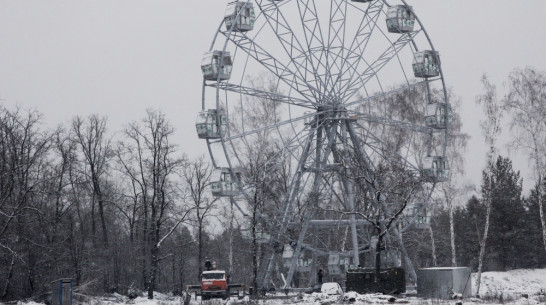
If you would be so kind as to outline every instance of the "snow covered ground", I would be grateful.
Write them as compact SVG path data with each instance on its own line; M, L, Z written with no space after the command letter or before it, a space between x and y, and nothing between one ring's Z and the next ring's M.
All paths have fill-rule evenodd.
M373 294L360 295L354 292L347 292L343 296L329 295L321 293L305 294L295 294L287 296L279 293L275 298L261 300L249 301L247 296L244 300L234 300L224 301L217 299L201 302L199 298L190 300L190 305L230 305L247 304L266 305L297 304L301 305L314 304L328 305L339 304L408 304L412 305L423 304L437 305L450 304L455 305L456 301L465 304L511 304L515 305L546 304L546 269L522 269L505 272L486 272L482 274L482 284L480 289L481 299L466 299L461 301L451 300L430 300L419 298L411 294L401 297L397 296L393 298L387 295ZM145 297L141 297L131 300L124 296L117 294L85 300L84 304L95 305L110 305L125 304L148 305L182 305L184 300L180 297L174 297L159 293L155 293L155 300L149 300ZM27 302L20 301L17 305L43 305L43 303ZM473 295L475 295L475 285L476 274L473 274Z
M546 304L546 269L518 269L505 272L486 272L482 274L482 282L480 290L480 295L484 298L499 298L502 296L503 300L517 299L526 293L529 297L536 296L542 296L542 304ZM476 287L475 283L476 279L476 274L473 274L473 295L476 294Z

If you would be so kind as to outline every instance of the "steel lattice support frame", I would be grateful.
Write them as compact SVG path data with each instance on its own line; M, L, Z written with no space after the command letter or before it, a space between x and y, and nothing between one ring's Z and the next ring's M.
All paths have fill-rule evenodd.
M426 87L426 102L432 102L432 84L441 89L445 102L449 103L441 67L439 76L411 82L402 67L404 52L420 50L418 39L424 40L427 48L435 50L419 19L419 27L411 32L388 37L383 31L381 24L392 1L408 6L404 0L375 0L365 4L344 0L331 0L327 8L314 0L256 0L258 14L254 30L247 32L224 30L221 23L211 45L210 51L217 49L234 51L235 65L240 64L240 81L203 81L202 110L211 102L208 97L213 96L215 109L226 108L231 121L227 133L219 139L207 139L208 148L215 167L228 166L235 174L235 169L244 165L247 150L252 151L257 140L270 137L275 139L278 150L270 155L262 170L266 173L289 165L290 179L275 216L261 210L258 216L272 232L265 259L261 263L259 278L262 289L268 289L271 284L280 245L293 241L296 245L284 287L290 289L300 252L305 251L313 256L309 286L315 284L316 258L330 253L319 248L317 235L320 229L334 226L351 228L352 264L359 265L359 229L368 226L367 221L355 219L356 206L353 181L354 169L346 167L336 174L326 173L337 164L349 164L348 155L353 154L365 168L366 175L372 176L378 159L385 161L400 160L405 168L416 173L420 170L418 161L409 159L410 147L403 151L385 151L386 140L382 134L374 134L378 126L388 129L406 131L410 136L410 142L415 138L424 137L428 139L427 154L431 153L438 137L443 137L440 149L445 156L448 139L448 125L439 130L418 123L363 109L422 86ZM253 101L272 101L288 113L287 117L257 126L246 126L244 106ZM329 187L349 214L348 219L318 219L322 198ZM259 69L267 71L277 79L277 87L285 89L272 91L254 87L244 78ZM396 88L384 88L379 75L398 63L401 67L403 84ZM241 197L230 199L244 215L248 216L241 204L242 199L252 205L253 199L248 195L257 187L245 184L244 179L236 181L241 191ZM401 232L394 226L389 238L396 241L404 254L404 260L413 278L415 273L400 236ZM385 216L391 213L384 202L378 201L375 206L382 209ZM316 200L305 206L302 213L301 202L316 195ZM435 183L427 188L426 205L431 198ZM230 116L238 117L240 128L232 128L233 120ZM367 93L371 83L378 83L376 92ZM288 237L288 231L297 231L297 241ZM379 187L371 183L368 192L373 195ZM378 36L388 43L375 47ZM354 15L358 15L358 23L347 23ZM372 47L376 54L372 56L365 56ZM302 221L293 221L298 212ZM272 48L269 39L274 40L277 47ZM305 242L312 237L311 246Z

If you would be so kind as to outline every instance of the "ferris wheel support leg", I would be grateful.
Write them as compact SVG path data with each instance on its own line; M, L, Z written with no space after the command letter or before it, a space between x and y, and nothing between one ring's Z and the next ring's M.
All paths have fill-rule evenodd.
M398 244L401 250L407 270L411 279L415 283L417 283L417 277L415 269L406 249L402 238L399 230L396 225L392 227L393 237ZM360 147L357 151L357 157L369 168L369 164L363 151L358 142L358 139L352 125L348 123L348 130L352 140L355 147ZM389 217L388 213L388 209L384 200L383 199L380 203L383 210L386 216ZM376 187L375 182L370 178L372 177L367 177L368 181L373 182L369 186L371 192Z
M336 134L336 125L325 127L318 127L317 134L317 148L315 161L315 165L318 170L315 174L312 191L311 194L316 195L318 191L322 177L322 168L324 168L332 151ZM296 264L302 249L303 241L309 226L309 222L313 217L318 206L319 200L318 195L317 198L309 198L310 200L311 209L307 211L297 244L295 253L293 255L290 268L286 280L285 289L291 288L290 287L296 267ZM328 139L327 145L323 156L321 150L323 138L323 132L328 135L327 139ZM315 251L312 255L316 255Z
M346 123L348 132L354 147L356 148L356 156L359 162L363 164L367 171L365 178L367 182L370 193L374 194L375 181L374 181L372 169L371 162L366 155L359 140L353 125L349 122Z
M318 255L316 250L312 251L312 258L310 275L309 282L309 287L314 287L314 286L317 282L317 259ZM317 249L318 242L317 229L316 225L313 229L313 249Z
M351 237L353 249L353 263L356 267L360 266L359 255L358 248L359 250L358 241L358 237L356 223L354 196L353 185L347 177L351 174L350 169L346 168L342 179L346 190L349 207L351 214L349 218L350 222L351 232ZM348 123L346 120L341 124L342 128L342 135L343 147L346 153L344 154L345 158L348 156L348 150L349 152L347 141L348 141L347 134L347 128Z
M236 201L233 196L230 196L230 204L231 202L232 206L235 206L238 210L244 217L248 217L249 216L240 206Z
M291 286L294 273L296 269L298 259L301 253L303 241L306 234L311 216L311 212L310 211L306 218L299 236L296 247L296 250L293 255L291 260L291 264L289 270L286 280L286 283L283 289L287 289Z
M304 166L307 159L308 158L311 145L315 136L315 132L311 131L310 132L308 139L300 158L298 165L298 170L296 176L292 181L283 206L282 211L280 228L275 236L277 236L276 240L280 240L286 232L290 220L290 216L292 208L292 204L299 189ZM262 289L267 289L271 281L271 275L273 271L273 262L275 255L275 249L272 248L270 256L266 263L263 266L264 269L261 283ZM285 289L289 288L288 279L286 279Z

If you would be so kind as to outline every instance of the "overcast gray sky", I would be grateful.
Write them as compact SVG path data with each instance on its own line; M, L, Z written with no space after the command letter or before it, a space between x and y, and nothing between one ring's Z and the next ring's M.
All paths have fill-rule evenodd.
M17 104L27 107L34 107L43 113L49 126L68 122L74 115L103 114L109 117L110 131L120 130L124 124L143 117L146 108L155 108L164 111L177 130L177 141L191 157L206 152L205 143L197 139L194 123L200 104L202 79L200 63L203 52L207 50L224 12L226 0L189 1L185 0L144 1L140 0L47 1L29 0L0 0L0 103L10 107ZM546 72L546 0L509 1L505 0L464 0L452 1L430 0L408 0L423 23L441 57L446 82L463 101L462 115L465 131L472 136L467 153L467 179L476 184L480 183L486 150L479 126L481 109L474 104L475 96L481 92L480 76L485 72L500 87L510 71L517 67L532 66ZM516 168L523 170L527 165L525 156L512 153Z

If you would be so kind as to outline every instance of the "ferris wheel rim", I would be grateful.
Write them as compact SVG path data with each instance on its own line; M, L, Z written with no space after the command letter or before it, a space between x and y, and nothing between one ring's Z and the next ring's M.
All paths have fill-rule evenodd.
M234 169L228 149L233 148L233 136L226 136L216 140L211 140L207 139L207 146L214 166L217 167L214 155L210 144L220 142L229 168L233 171ZM205 87L216 87L216 109L221 108L221 102L219 96L221 92L232 84L218 80L216 83L208 83L203 80L203 103L202 110L205 110ZM234 32L231 28L227 36L221 31L223 25L222 21L214 37L210 50L213 50L216 40L222 35L226 36L224 44L222 51L226 51L229 43L229 39ZM443 73L441 65L439 65L439 76L431 80L427 79L419 83L427 83L433 81L440 80L442 84L444 102L449 104L448 96ZM306 107L312 109L317 105L306 105L306 102L312 103L309 99L298 99L289 95L281 97L295 103L291 106L298 107ZM420 25L420 29L424 34L432 51L436 51L428 34L416 13L416 22ZM448 138L449 125L444 131L445 139L443 146L443 154L445 157ZM278 6L276 2L275 7L281 7L290 2L298 2L298 0L284 0ZM239 180L239 187L245 197L249 198ZM381 2L388 6L388 0L375 0L374 2ZM291 118L291 120L302 120L306 118L300 116L296 118ZM389 95L392 91L382 91L383 95ZM236 154L234 159L240 159L236 152L236 148L232 150ZM244 89L239 86L236 90L240 93ZM405 0L399 0L405 5L409 7ZM257 0L258 6L263 1ZM345 1L354 6L349 0ZM415 44L412 37L410 42ZM242 134L241 138L248 134ZM355 101L351 101L350 103L355 103ZM276 128L273 126L271 129ZM434 182L433 189L435 184Z

